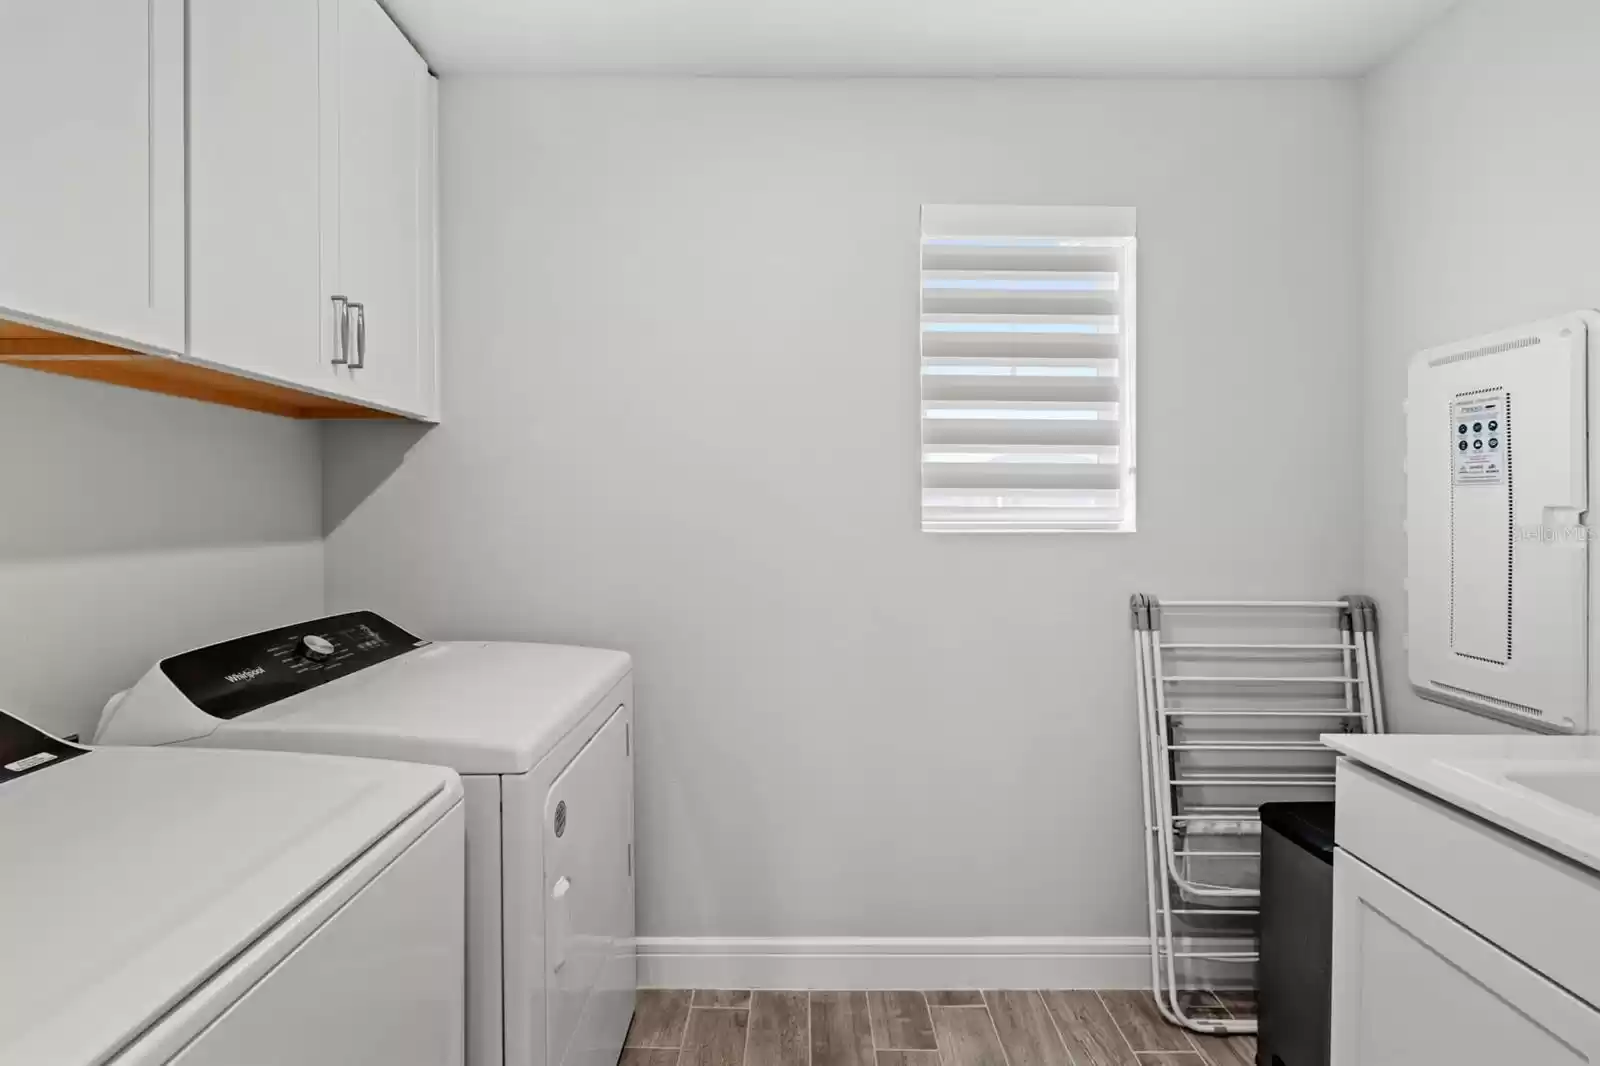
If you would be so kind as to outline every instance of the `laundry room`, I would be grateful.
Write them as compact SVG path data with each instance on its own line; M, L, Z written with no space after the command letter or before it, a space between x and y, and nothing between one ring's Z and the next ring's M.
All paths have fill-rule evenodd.
M0 931L32 965L0 968L0 1066L344 1066L1277 1066L1589 1062L1600 1057L1600 970L1582 949L1600 913L1599 567L1589 562L1600 344L1599 8L1580 0L1234 0L955 4L898 0L281 0L13 0L0 23L0 843L37 859L0 878Z

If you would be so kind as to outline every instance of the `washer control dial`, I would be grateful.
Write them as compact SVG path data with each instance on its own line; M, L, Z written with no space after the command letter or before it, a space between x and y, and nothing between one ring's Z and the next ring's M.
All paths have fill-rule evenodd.
M332 656L335 650L334 645L325 638L311 633L300 640L299 652L306 658L314 662L320 662L326 660Z

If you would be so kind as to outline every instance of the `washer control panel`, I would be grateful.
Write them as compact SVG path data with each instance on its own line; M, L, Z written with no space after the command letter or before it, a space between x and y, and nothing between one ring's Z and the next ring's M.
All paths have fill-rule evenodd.
M90 753L86 749L59 739L38 729L0 710L0 784L13 779L58 765L64 761Z
M234 639L162 660L161 671L196 707L218 718L231 719L388 660L429 644L373 612L362 611L337 615Z

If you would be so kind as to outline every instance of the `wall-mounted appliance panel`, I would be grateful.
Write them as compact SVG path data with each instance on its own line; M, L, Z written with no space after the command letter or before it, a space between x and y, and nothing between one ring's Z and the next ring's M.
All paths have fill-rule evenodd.
M1600 316L1583 312L1424 351L1411 362L1407 408L1408 643L1410 682L1422 697L1551 733L1587 732L1591 670L1589 527L1585 522L1591 485L1588 449L1589 337L1600 334Z

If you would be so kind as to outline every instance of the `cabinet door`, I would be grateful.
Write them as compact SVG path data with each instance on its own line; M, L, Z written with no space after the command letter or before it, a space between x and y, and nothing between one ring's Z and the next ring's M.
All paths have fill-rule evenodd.
M296 384L328 384L322 371L324 322L321 231L323 166L336 166L336 156L325 160L320 125L323 115L316 72L321 31L319 6L334 0L208 0L189 8L190 296L190 357Z
M363 345L362 367L345 371L358 397L408 413L423 413L423 335L427 294L424 284L425 225L431 225L431 158L427 152L433 97L426 65L374 0L339 0L338 95L339 152L338 211L338 289L362 308L360 318L352 321L352 347Z
M1419 1063L1449 1063L1453 1066L1562 1066L1600 1061L1600 1013L1435 908L1341 850L1335 860L1332 1066L1414 1066ZM1515 898L1507 898L1506 907L1519 906Z
M615 1061L633 1010L635 977L632 835L633 777L631 751L631 711L623 705L614 714L555 780L545 803L545 834L547 1063Z
M5 161L0 167L0 315L161 353L178 354L184 350L184 0L51 0L0 4L0 129Z

